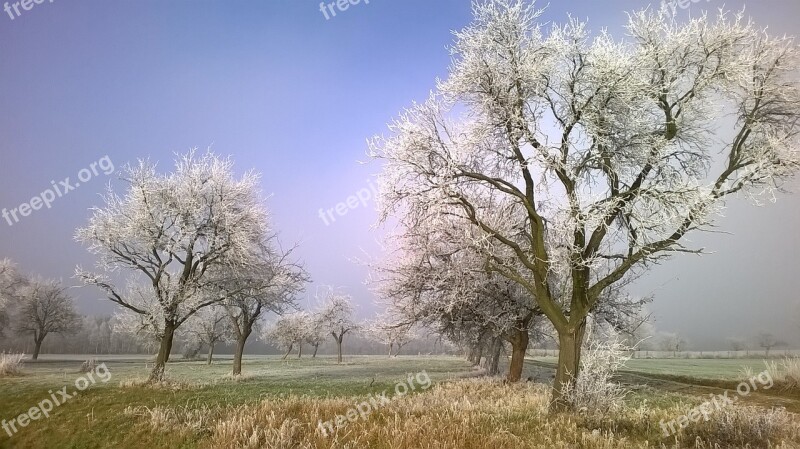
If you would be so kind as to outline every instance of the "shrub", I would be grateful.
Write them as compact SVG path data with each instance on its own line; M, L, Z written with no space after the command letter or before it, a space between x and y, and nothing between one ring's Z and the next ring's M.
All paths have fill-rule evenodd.
M787 441L796 441L800 436L800 432L791 414L780 408L766 409L762 407L748 406L730 406L713 413L709 421L704 421L688 426L683 432L680 439L687 442L703 442L699 447L724 447L728 448L741 447L762 448L774 447Z
M85 373L91 372L95 370L99 364L97 360L97 359L92 358L83 362L82 366L81 364L80 372Z
M576 410L603 413L619 409L628 391L619 384L612 381L612 377L629 360L632 349L615 335L611 334L602 340L590 340L583 351L581 357L581 370L574 388L568 390L566 398Z
M24 354L0 353L0 377L6 377L20 374L22 369Z

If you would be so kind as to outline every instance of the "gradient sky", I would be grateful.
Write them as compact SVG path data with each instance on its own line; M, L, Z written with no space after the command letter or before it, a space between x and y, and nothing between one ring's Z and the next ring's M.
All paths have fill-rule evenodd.
M424 100L436 77L446 76L451 30L463 28L472 18L468 0L373 0L353 6L326 21L316 0L227 1L149 0L47 0L13 19L0 10L0 152L0 208L12 209L67 176L74 180L78 172L107 154L118 170L126 163L148 157L170 170L174 153L197 147L232 156L239 172L252 168L263 174L262 186L283 241L302 243L301 255L315 282L304 301L309 301L317 285L345 286L361 305L362 316L375 312L374 299L363 285L368 270L352 261L364 252L377 255L379 234L370 229L377 217L372 207L354 209L327 227L318 216L319 208L329 209L364 187L379 167L365 162L366 138L386 131L386 123L414 100ZM800 341L800 319L795 311L800 239L800 196L794 195L760 208L734 200L719 227L732 235L692 235L690 239L716 253L704 257L681 256L656 268L633 288L635 294L656 296L652 309L658 329L679 332L696 345L717 344L729 336L749 337L766 329L789 341ZM99 176L12 226L0 219L0 257L11 257L23 271L59 278L74 286L73 267L94 261L72 238L75 228L86 224L91 206L101 204L98 195L115 176ZM591 1L552 1L543 20L562 22L568 14L589 19L593 30L606 27L619 37L626 10L647 5L633 0ZM749 3L748 13L774 34L799 35L800 1L768 0ZM75 288L82 313L110 313L114 308L95 289ZM693 4L683 15L699 13L702 8L723 6L723 1L711 0ZM724 3L735 10L744 6L741 0Z

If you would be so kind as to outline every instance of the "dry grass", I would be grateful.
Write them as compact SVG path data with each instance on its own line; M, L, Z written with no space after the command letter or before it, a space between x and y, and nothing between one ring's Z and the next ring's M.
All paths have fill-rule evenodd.
M171 379L165 379L159 382L151 382L146 378L132 378L121 381L118 385L122 388L148 388L156 390L162 390L175 392L180 391L195 390L204 388L207 385L200 383L183 382Z
M773 361L765 362L766 368L771 374L774 381L778 388L784 391L791 390L800 391L800 358L791 358L787 357L779 362Z
M204 448L256 449L323 448L336 449L367 448L394 449L417 448L455 449L488 448L521 449L565 449L569 448L608 449L644 447L651 448L723 448L800 447L800 428L792 415L783 411L733 407L714 415L711 421L692 425L676 437L663 441L658 421L673 419L693 406L689 403L660 408L643 405L626 407L613 414L576 414L548 415L549 391L545 386L528 383L509 385L486 379L470 379L439 385L423 393L399 398L374 411L365 419L359 418L339 429L332 436L325 436L318 428L319 421L327 421L345 413L364 398L333 398L325 399L297 396L269 399L254 405L219 407L195 407L188 405L175 408L129 408L125 414L138 417L141 425L158 432L179 432L197 437Z
M24 354L0 353L0 378L20 375L22 370Z

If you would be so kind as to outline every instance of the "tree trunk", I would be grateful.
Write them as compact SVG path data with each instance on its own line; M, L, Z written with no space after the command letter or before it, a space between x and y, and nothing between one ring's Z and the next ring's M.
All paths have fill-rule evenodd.
M501 354L503 348L502 339L499 337L495 337L493 340L493 344L491 358L489 365L489 375L493 376L499 374L499 362Z
M32 358L32 360L37 360L39 356L42 344L44 339L44 335L38 336L40 335L36 335L35 338L35 344L33 353Z
M312 358L314 358L316 357L319 345L320 344L316 344L315 346L314 344L314 350L312 356Z
M527 328L522 329L513 329L509 337L509 341L512 346L512 356L507 377L508 382L517 382L521 380L524 364L524 360L529 342L529 337Z
M341 365L343 359L342 354L342 347L343 335L340 336L336 338L337 346L337 354L338 352L337 363Z
M207 365L211 365L212 363L213 356L214 352L214 344L210 344L207 358Z
M303 346L301 342L299 346L298 359L302 357L302 354Z
M246 342L250 332L247 332L241 335L243 336L237 340L234 356L233 371L233 375L236 376L241 375L242 371L242 364L243 354Z
M161 339L159 350L155 364L148 380L149 383L154 383L163 381L164 379L165 366L169 359L173 343L175 329L175 325L172 323L166 323L165 325L164 334Z
M574 387L574 382L579 373L580 367L580 353L586 326L586 321L584 318L577 326L571 325L559 333L559 352L557 369L553 387L553 398L551 410L555 412L560 412L569 411L571 406L565 398L565 394L569 389Z
M475 359L473 363L475 365L480 365L482 357L483 357L483 344L479 343L477 349L477 351L475 355Z
M393 344L391 341L388 345L388 357L391 358L392 356Z
M290 345L287 351L282 358L282 360L286 360L288 356L291 352L293 348L293 344L290 344Z

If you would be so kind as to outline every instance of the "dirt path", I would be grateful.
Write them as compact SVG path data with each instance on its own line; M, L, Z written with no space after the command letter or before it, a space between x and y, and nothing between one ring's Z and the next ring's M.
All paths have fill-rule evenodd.
M676 379L671 377L645 373L628 371L621 371L617 377L622 384L633 386L638 385L645 385L663 391L690 395L707 397L712 394L722 394L726 391L730 391L729 396L739 397L735 391L737 383L697 379L683 378ZM800 397L796 394L786 393L775 388L770 390L752 393L738 400L749 405L758 405L766 407L784 407L788 411L800 414ZM550 382L554 376L555 366L550 363L533 360L526 360L526 374L536 382Z

